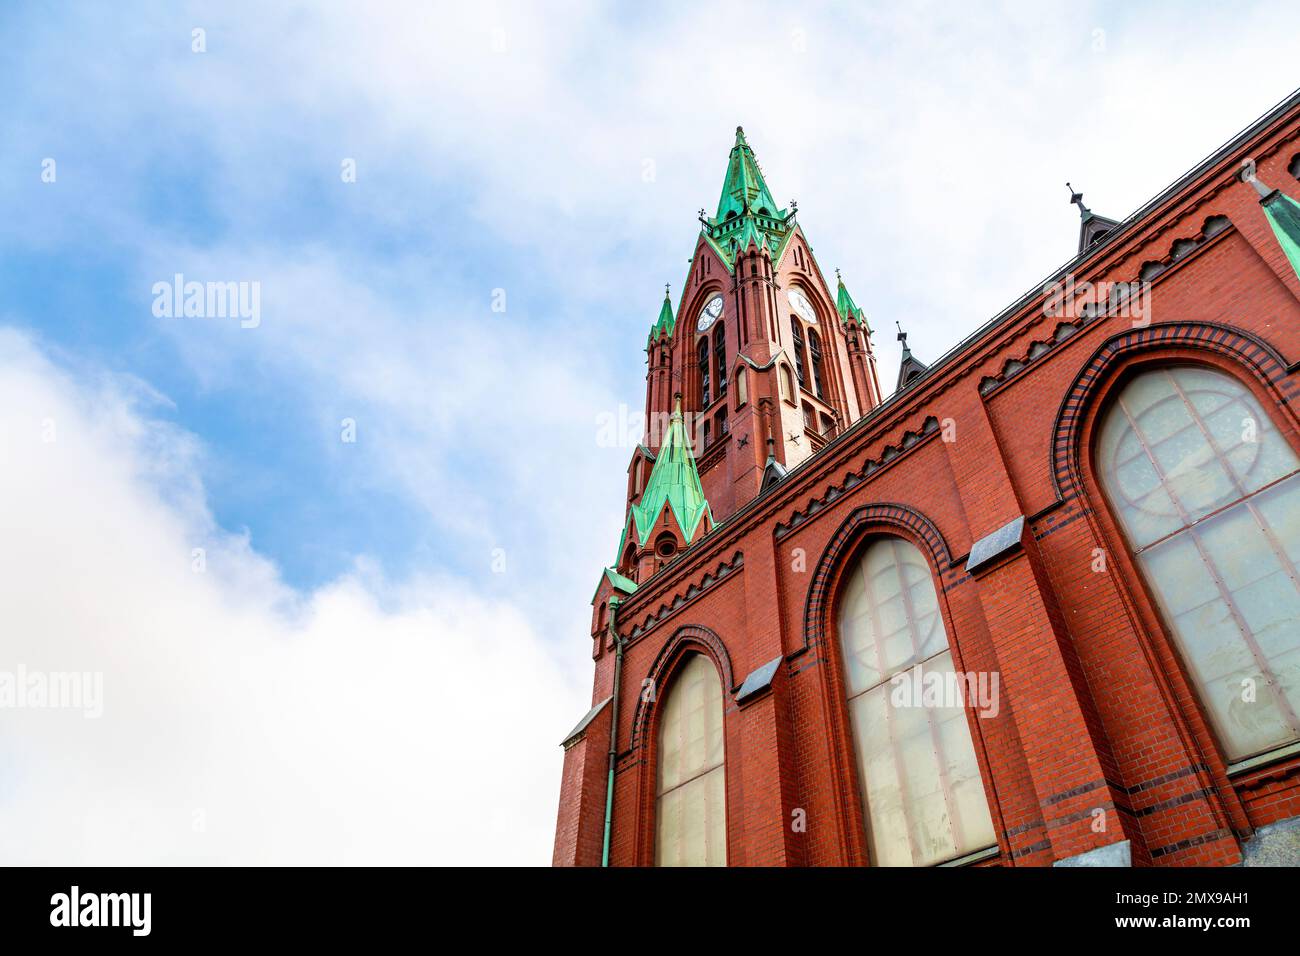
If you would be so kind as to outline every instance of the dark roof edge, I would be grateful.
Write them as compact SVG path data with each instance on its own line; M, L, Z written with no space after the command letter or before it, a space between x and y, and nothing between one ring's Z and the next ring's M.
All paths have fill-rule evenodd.
M1102 239L1070 259L1045 277L982 326L959 341L931 364L929 374L933 373L1005 321L1043 292L1044 287L1066 274L1076 265L1090 259L1132 231L1134 227L1167 201L1203 175L1251 138L1295 108L1300 105L1300 87L1287 96L1261 117L1238 133L1212 154L1185 173L1138 209L1125 218Z

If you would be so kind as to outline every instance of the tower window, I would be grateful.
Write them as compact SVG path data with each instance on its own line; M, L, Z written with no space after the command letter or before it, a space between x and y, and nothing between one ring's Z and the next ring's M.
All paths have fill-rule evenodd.
M719 398L726 396L728 383L727 377L725 325L719 324L714 333L714 348L717 383L717 394Z
M711 398L710 392L709 343L707 338L702 338L699 342L697 351L701 390L700 394L701 408L705 408L710 404Z
M1228 761L1239 761L1300 740L1300 692L1294 636L1300 629L1300 460L1249 390L1227 374L1198 367L1177 366L1145 372L1127 383L1106 412L1095 444L1099 477L1138 564L1156 598Z
M715 418L716 433L719 440L725 437L729 434L729 429L727 413L727 409L724 405L718 412Z
M813 383L815 393L819 399L825 399L823 384L822 361L822 356L819 336L815 330L810 329L808 336L809 353L811 362Z
M793 404L794 402L794 387L793 376L788 365L782 363L780 367L780 382L781 398Z
M792 349L794 353L795 373L798 383L801 388L805 386L804 352L804 342L801 325L797 319L791 316L792 340Z

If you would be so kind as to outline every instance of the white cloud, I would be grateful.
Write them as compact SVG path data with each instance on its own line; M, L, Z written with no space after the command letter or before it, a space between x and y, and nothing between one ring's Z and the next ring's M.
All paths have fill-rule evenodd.
M0 335L0 516L5 635L0 670L103 672L104 714L96 720L71 710L7 709L0 727L0 836L8 863L121 864L215 862L545 863L549 860L561 758L557 740L587 699L574 675L547 655L527 616L506 601L484 601L455 581L432 579L389 584L367 567L306 595L282 586L272 565L212 523L193 472L194 442L150 417L141 392L108 379L88 385L55 368L21 336L6 329ZM194 573L191 554L192 547L207 548L205 573Z

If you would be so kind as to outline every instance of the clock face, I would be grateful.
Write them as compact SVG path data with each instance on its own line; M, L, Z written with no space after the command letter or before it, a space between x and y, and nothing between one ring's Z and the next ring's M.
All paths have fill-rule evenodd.
M811 304L803 294L798 289L791 289L788 293L788 299L793 309L804 319L810 323L816 324L817 320L816 313Z
M700 332L706 331L722 313L724 302L722 295L718 293L706 303L699 316L697 327Z

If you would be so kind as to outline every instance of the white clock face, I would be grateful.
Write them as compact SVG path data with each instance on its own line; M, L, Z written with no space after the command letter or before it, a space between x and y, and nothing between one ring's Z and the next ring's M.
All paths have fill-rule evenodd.
M699 316L697 327L700 332L706 331L722 313L724 302L722 295L718 293L706 303Z
M808 322L815 324L817 321L816 313L811 304L803 294L798 289L791 289L788 293L788 298L793 309L803 318Z

